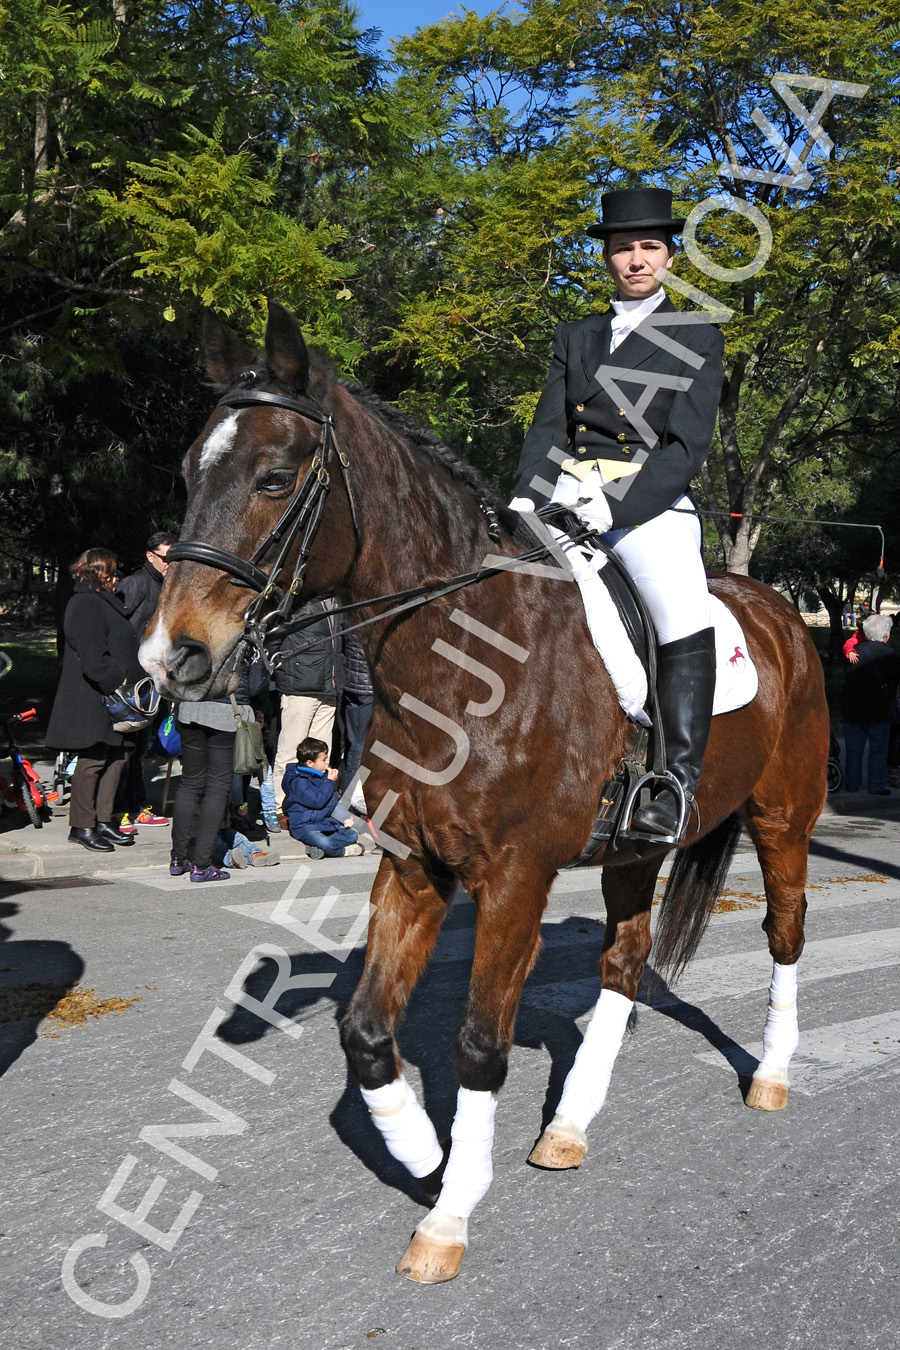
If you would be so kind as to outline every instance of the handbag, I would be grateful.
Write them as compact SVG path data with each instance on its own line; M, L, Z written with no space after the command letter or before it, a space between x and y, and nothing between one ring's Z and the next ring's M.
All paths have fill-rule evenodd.
M182 745L180 734L176 726L174 707L161 724L157 733L157 738L161 748L167 757L175 757L181 753Z
M123 734L134 733L147 727L153 719L159 707L159 695L152 680L148 675L132 684L122 684L111 693L102 697L112 721L112 730Z
M235 696L230 697L236 725L236 736L234 750L234 773L242 775L257 775L263 771L267 763L263 742L262 729L256 721L248 722L243 720L239 714Z

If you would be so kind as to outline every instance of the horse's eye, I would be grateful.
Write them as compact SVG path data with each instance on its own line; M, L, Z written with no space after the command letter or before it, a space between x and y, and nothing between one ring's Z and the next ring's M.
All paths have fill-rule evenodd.
M269 470L258 481L256 487L257 492L275 496L285 494L293 488L296 475L288 470Z

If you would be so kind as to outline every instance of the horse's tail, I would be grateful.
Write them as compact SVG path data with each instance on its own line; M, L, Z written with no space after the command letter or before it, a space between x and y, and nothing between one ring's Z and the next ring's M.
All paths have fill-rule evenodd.
M703 838L676 853L662 902L654 943L654 968L671 983L678 978L694 955L702 937L731 863L741 830L741 824L736 814L725 820Z

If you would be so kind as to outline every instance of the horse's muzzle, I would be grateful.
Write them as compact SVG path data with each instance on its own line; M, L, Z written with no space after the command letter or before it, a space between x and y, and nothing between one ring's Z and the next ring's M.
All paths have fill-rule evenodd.
M211 652L205 642L182 635L166 645L164 650L148 650L157 645L150 642L144 644L141 650L142 665L149 669L160 692L176 700L193 701L208 697L213 671Z

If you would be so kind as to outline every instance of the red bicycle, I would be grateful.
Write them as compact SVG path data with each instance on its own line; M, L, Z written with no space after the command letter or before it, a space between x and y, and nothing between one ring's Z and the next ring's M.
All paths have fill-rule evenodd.
M7 746L5 753L9 758L12 766L12 782L0 774L0 800L6 809L15 809L26 813L35 828L40 829L43 825L42 813L47 804L40 778L28 760L24 758L16 742L13 730L14 724L28 722L36 718L36 710L32 708L3 719L2 724L6 736ZM0 678L8 674L12 668L13 662L5 652L0 652Z

